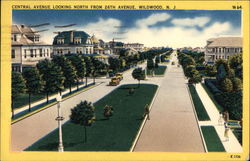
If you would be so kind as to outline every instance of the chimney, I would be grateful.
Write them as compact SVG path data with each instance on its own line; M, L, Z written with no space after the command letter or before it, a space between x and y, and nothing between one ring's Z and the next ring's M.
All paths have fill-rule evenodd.
M73 43L74 37L73 31L71 31L70 34L70 43Z

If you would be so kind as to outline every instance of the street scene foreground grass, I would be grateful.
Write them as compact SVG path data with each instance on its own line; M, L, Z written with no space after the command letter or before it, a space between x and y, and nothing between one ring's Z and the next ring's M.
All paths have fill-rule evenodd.
M164 75L165 72L167 68L167 66L159 66L159 67L154 69L154 74L157 75ZM150 70L147 69L147 75L152 75L150 71Z
M125 85L121 86L110 93L95 103L94 102L96 117L96 121L91 127L87 127L87 142L84 142L84 127L79 125L74 124L70 122L65 123L62 128L63 134L64 151L129 151L137 134L142 122L142 117L144 112L144 108L146 104L150 104L153 98L158 87L157 85L147 84L141 84L139 88L137 88L137 83L132 85ZM58 129L57 129L46 136L25 150L28 151L57 151L58 143ZM114 115L110 119L106 119L103 115L103 109L105 105L111 105L114 110ZM133 94L129 94L130 87L135 89Z
M195 108L198 118L199 121L205 121L210 120L210 119L204 106L198 95L198 94L194 86L192 85L188 85L190 92Z
M208 152L225 152L225 150L222 143L221 142L217 133L216 132L215 128L212 126L201 126L201 128L206 144Z

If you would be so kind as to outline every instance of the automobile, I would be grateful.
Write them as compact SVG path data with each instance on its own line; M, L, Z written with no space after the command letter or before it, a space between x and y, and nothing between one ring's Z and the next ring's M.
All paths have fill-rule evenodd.
M121 73L116 73L115 76L120 79L120 82L123 78L123 74Z
M121 80L117 77L114 77L110 79L112 80L109 82L110 87L111 86L115 86L119 85L120 81Z

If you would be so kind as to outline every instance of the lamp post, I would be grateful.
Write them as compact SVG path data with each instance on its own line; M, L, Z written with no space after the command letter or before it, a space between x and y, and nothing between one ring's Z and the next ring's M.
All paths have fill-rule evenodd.
M58 94L56 98L57 102L58 111L58 115L56 119L54 120L58 121L59 135L59 141L58 150L59 152L63 152L64 150L62 136L62 126L61 122L64 118L61 116L60 103L62 98L60 94Z

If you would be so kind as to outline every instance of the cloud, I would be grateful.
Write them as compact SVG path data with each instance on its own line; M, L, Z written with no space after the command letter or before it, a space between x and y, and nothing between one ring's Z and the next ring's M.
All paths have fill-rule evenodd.
M153 14L146 18L138 20L137 22L136 20L136 24L137 26L146 27L148 26L157 24L159 22L163 22L169 19L170 17L170 15L166 13L155 13L157 14Z
M186 18L178 19L174 19L170 22L173 22L171 23L177 26L193 27L196 26L202 27L206 25L210 20L210 18L208 17L196 17L194 18Z
M147 17L136 21L133 27L120 29L120 28L114 26L123 26L122 22L118 19L110 18L107 19L99 18L97 22L92 22L76 28L77 30L86 32L90 35L95 34L97 38L102 39L105 41L111 41L114 37L119 36L124 38L122 41L126 43L142 43L149 47L167 46L175 48L188 46L193 47L204 47L206 44L206 40L213 37L217 37L223 35L241 35L241 28L235 28L228 22L210 22L211 21L209 17L196 17L191 19L189 18L184 18L185 22L185 26L189 24L188 28L184 26L184 22L180 25L179 23L181 19L174 19L170 22L176 24L173 26L156 26L157 23L169 20L171 16L165 13L157 13L151 15ZM51 33L47 33L44 38L48 41L52 42L55 35ZM117 35L113 32L119 32L122 30L126 30L125 34ZM203 27L199 31L196 26ZM192 20L192 24L190 20ZM209 23L209 25L205 25Z

